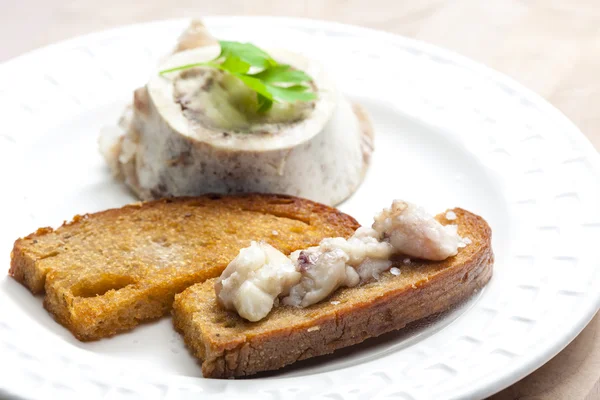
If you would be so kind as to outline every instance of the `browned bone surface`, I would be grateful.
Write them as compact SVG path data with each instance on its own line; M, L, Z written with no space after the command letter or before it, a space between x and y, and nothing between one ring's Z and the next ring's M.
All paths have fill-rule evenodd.
M289 196L261 194L231 196L211 195L190 198L166 199L129 205L121 208L76 217L56 230L44 228L16 241L11 256L10 274L34 293L46 292L44 306L80 340L94 340L133 328L142 321L162 316L170 310L174 295L191 285L219 275L231 259L252 240L264 240L286 253L317 244L322 238L332 236L350 236L359 225L353 218L334 209L314 202Z
M306 308L276 307L264 320L254 323L246 321L233 312L225 310L217 304L214 289L214 279L191 287L175 297L173 311L175 328L183 334L186 343L196 356L202 360L202 370L205 377L221 378L250 375L263 371L279 369L296 361L330 353L337 349L352 345L393 330L402 328L409 323L440 312L465 299L487 283L492 274L493 254L491 246L491 229L482 218L461 209L454 209L458 219L451 221L446 220L443 214L437 217L443 224L457 223L460 236L471 238L472 243L461 249L457 255L441 262L430 262L414 260L409 266L397 261L396 266L402 271L398 277L386 272L379 280L358 287L341 289L325 301Z

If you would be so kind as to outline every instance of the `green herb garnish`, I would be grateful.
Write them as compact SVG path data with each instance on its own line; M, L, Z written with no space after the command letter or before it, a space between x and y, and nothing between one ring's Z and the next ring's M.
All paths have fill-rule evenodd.
M311 77L302 71L293 68L289 65L277 63L271 56L261 49L250 43L244 43L229 41L219 41L221 52L216 58L207 62L190 64L160 71L161 75L177 71L198 67L210 67L225 71L241 80L247 87L257 93L258 112L266 112L271 108L274 102L310 101L316 99L316 95L306 83L313 81Z

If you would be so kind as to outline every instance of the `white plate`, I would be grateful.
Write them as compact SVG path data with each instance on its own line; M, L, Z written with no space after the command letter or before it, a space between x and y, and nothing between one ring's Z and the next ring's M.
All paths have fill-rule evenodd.
M264 398L388 398L401 399L482 397L496 392L542 365L577 335L598 309L600 297L600 254L596 251L600 230L600 158L576 127L539 97L497 73L447 51L397 36L333 23L283 18L210 18L205 21L218 37L256 42L266 46L287 47L321 60L332 72L342 90L366 106L374 121L377 135L373 164L361 189L340 208L367 224L374 212L397 196L421 203L434 212L457 205L485 216L494 230L495 274L489 285L470 302L424 324L324 357L255 379L237 380L206 380L166 318L108 340L80 344L41 308L41 301L8 277L0 281L0 386L3 392L26 398L64 398L78 394L90 398L224 398L244 394ZM94 34L38 50L0 66L0 106L4 128L0 133L0 167L4 190L1 210L0 247L7 269L12 240L41 226L55 226L74 214L120 206L135 199L111 179L95 145L100 128L115 121L134 88L145 83L158 58L168 51L187 21L170 21L133 26Z

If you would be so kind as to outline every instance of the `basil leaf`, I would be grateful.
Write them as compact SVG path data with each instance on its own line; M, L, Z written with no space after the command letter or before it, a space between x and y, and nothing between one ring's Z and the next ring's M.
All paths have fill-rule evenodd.
M159 74L162 75L172 72L174 72L182 70L189 69L202 66L206 66L208 64L206 63L196 63L192 64L189 64L164 70L159 71Z
M266 86L263 82L255 78L246 75L238 74L233 74L238 78L247 86L254 91L270 100L274 100L273 96Z
M234 74L239 73L244 74L248 72L251 66L250 64L244 61L239 58L234 56L230 56L224 60L224 62L220 64L221 69L229 72Z
M304 72L293 68L289 65L279 64L266 52L252 44L230 41L219 41L221 48L219 56L210 61L186 65L168 69L158 72L162 75L168 73L203 66L218 69L229 73L241 80L247 87L257 93L258 112L267 112L275 102L283 101L287 102L316 100L317 96L305 83L312 81L311 77ZM250 75L249 71L253 68L259 71Z
M221 48L221 52L218 58L223 58L236 57L252 66L262 68L267 68L278 64L265 52L251 43L244 43L229 41L219 41Z
M310 101L316 99L317 97L315 93L310 91L308 86L300 85L296 85L288 87L282 87L266 84L266 88L272 95L275 100L290 102L297 101Z
M271 108L273 104L273 100L269 99L261 94L257 93L258 107L257 113L264 113L271 109Z
M250 75L267 83L299 83L312 81L312 78L307 74L302 71L293 69L288 65L278 65L266 69L258 73Z

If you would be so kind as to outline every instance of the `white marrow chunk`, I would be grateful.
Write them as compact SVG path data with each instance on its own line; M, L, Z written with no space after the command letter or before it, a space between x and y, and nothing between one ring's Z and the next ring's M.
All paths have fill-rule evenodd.
M322 251L341 249L347 254L348 258L347 264L355 267L361 264L366 258L379 259L388 259L394 253L394 249L389 243L380 240L380 236L378 232L373 229L365 227L359 227L351 237L347 239L339 237L333 238L326 238L321 241L319 246Z
M390 208L385 209L376 216L372 228L388 239L390 244L394 247L395 252L414 257L431 260L442 260L457 254L459 246L463 239L458 235L456 225L442 225L422 208L413 204L399 200L395 200Z
M322 251L319 250L305 251L300 252L297 263L297 269L301 272L302 276L301 281L289 289L289 295L282 299L282 304L300 307L305 307L317 303L325 298L338 288L342 286L351 287L356 286L360 281L359 276L355 269L347 264L349 257L342 249L334 249Z
M301 279L301 274L297 270L291 260L278 250L264 242L252 242L250 247L241 249L238 255L225 269L215 285L215 293L220 304L226 308L237 310L240 316L250 321L257 321L263 318L269 313L273 306L275 298L295 284Z
M361 281L367 281L373 279L378 280L381 273L388 270L392 265L392 261L388 259L365 258L363 262L357 267L357 271Z

